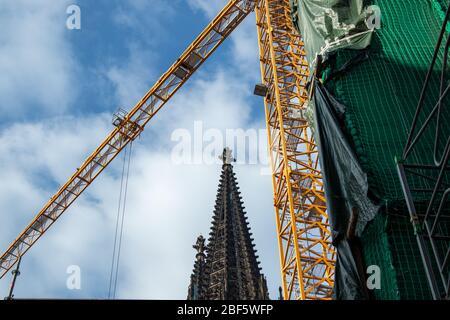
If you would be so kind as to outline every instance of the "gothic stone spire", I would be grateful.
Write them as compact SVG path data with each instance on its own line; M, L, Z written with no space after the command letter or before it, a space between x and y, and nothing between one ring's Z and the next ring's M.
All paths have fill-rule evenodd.
M226 147L221 158L223 163L211 227L206 252L206 260L202 268L204 270L202 274L198 274L198 252L188 296L192 299L207 300L245 300L268 299L267 285L264 276L260 273L260 269L250 230L236 178L231 164L234 160L230 150ZM196 295L191 295L191 289L199 285ZM193 283L192 279L198 282Z
M197 239L196 244L192 247L197 250L196 258L192 275L191 276L191 280L188 291L188 300L199 300L204 294L205 282L204 284L205 264L206 260L205 249L205 238L201 235Z

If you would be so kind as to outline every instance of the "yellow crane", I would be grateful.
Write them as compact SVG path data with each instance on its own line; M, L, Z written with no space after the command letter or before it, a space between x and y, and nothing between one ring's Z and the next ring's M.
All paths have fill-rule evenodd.
M230 0L227 4L133 108L127 113L116 117L113 122L114 128L99 146L42 208L31 222L0 257L0 279L4 276L34 244L58 219L120 152L143 131L148 122L153 118L193 74L252 11L256 11L256 23L258 34L262 83L259 88L263 91L274 197L274 201L283 293L283 299L330 299L333 285L335 252L332 245L317 149L311 128L304 116L308 96L306 88L309 72L301 37L295 29L291 20L289 0Z

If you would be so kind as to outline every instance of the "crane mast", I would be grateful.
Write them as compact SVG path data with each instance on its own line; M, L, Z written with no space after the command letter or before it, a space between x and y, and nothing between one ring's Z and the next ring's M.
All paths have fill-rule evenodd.
M266 0L258 3L256 7L256 22L258 33L262 81L267 90L265 98L265 110L269 152L272 169L272 176L277 232L284 299L330 299L333 287L335 251L332 246L321 173L318 160L318 151L311 128L305 117L308 96L306 86L309 74L302 39L292 24L289 0Z
M117 115L113 122L115 127L101 144L85 161L58 191L49 200L25 229L13 242L0 258L0 278L2 278L71 205L120 152L144 130L145 126L246 17L256 8L256 12L262 79L268 90L265 100L266 118L274 195L274 202L284 299L330 299L333 284L334 264L334 251L332 247L317 151L311 130L303 115L306 107L307 95L305 87L308 75L308 68L301 38L292 25L290 13L289 0L231 0L176 61L160 78L138 103L127 114Z

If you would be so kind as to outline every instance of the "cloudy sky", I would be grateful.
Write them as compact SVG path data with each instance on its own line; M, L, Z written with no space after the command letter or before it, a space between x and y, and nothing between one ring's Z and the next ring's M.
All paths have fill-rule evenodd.
M111 129L112 114L120 107L129 110L171 64L226 2L222 0L4 0L0 2L0 143L0 246L2 253L58 188L97 146ZM149 125L134 146L129 180L117 297L128 299L185 299L195 253L192 247L198 234L208 235L220 172L220 164L205 160L199 164L177 163L173 158L173 151L178 142L173 139L174 132L190 132L193 139L204 139L194 135L194 125L201 123L204 132L219 130L225 135L226 129L264 130L263 101L252 95L254 84L260 80L256 33L253 13ZM123 157L119 157L93 184L29 252L22 261L22 272L16 287L16 298L107 298ZM263 269L266 274L272 299L277 298L280 279L270 175L260 174L267 160L264 135L257 146L250 146L247 151L262 155L257 164L242 160L235 168ZM74 3L81 8L81 30L67 30L66 25L66 8ZM81 268L81 290L69 290L66 285L67 269L71 264ZM6 296L11 278L10 273L0 280L0 295ZM238 161L245 156L237 154Z

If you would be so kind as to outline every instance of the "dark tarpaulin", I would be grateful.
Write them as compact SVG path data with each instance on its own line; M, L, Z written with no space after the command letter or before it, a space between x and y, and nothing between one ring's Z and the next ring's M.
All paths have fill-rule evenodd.
M365 279L361 269L358 265L358 260L353 255L354 251L351 240L343 239L336 244L337 254L335 269L335 282L333 290L333 299L338 300L369 300L368 292L365 285Z
M367 223L373 219L379 210L379 206L375 204L373 200L368 197L368 184L366 175L359 164L357 158L350 145L341 124L345 110L345 106L338 102L326 89L319 80L314 79L314 93L313 97L315 120L315 133L318 144L321 167L323 174L323 179L327 202L327 207L333 239L333 243L337 249L337 256L335 275L335 283L334 294L336 299L367 299L367 294L361 262L358 256L357 244L354 240L361 235Z

